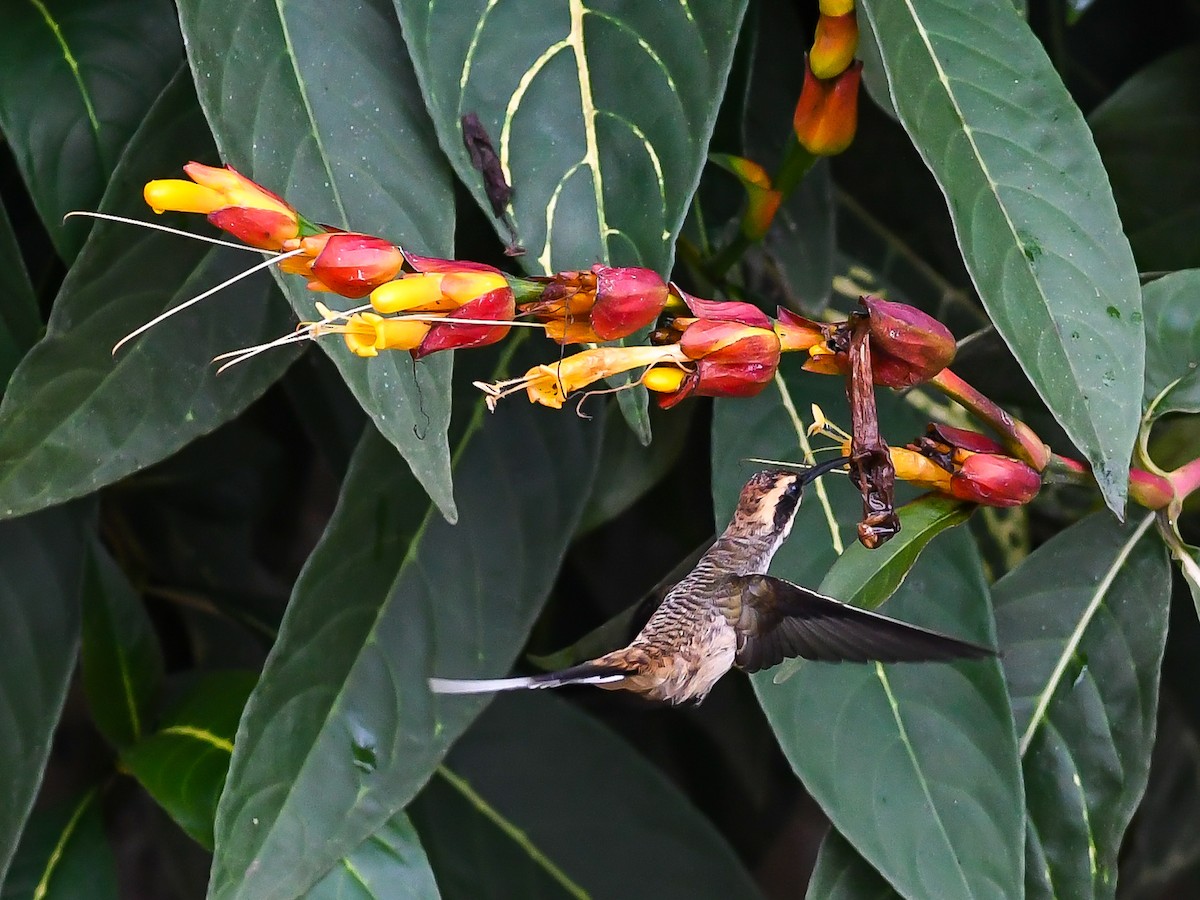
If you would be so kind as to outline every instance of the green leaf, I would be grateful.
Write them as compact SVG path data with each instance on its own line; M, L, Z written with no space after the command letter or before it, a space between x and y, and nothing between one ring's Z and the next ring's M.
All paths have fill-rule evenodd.
M1196 298L1200 290L1200 269L1191 269L1169 274L1147 285L1143 290L1146 342L1146 361L1144 402L1148 404L1178 381L1187 378L1200 369L1200 318L1196 314Z
M450 256L454 221L451 175L437 146L394 15L386 0L370 0L332 11L320 0L279 4L262 0L240 4L235 16L223 0L180 0L180 16L201 101L224 159L292 203L311 220L380 236L424 255ZM456 518L446 434L450 416L451 356L441 353L416 365L406 353L388 353L366 361L354 356L337 339L320 343L380 432L397 448L448 520ZM297 278L281 276L280 281L300 319L314 319L316 297Z
M42 325L39 309L6 209L0 199L0 256L6 263L0 267L0 394L16 366L25 353L36 341Z
M1200 82L1200 45L1192 44L1160 58L1128 79L1122 86L1093 111L1088 120L1111 180L1114 195L1140 269L1145 270L1172 270L1200 264L1194 236L1200 231L1200 172L1178 148L1200 144L1200 95L1193 87Z
M893 900L899 896L887 881L858 854L850 843L832 828L821 844L815 867L805 896L814 900Z
M1023 811L1020 770L1010 711L998 662L991 660L953 664L834 666L808 662L783 684L774 684L770 671L751 678L783 751L808 789L837 827L901 894L914 897L1013 896L1022 884ZM965 531L946 534L928 548L886 607L887 614L985 643L993 643L990 606L978 556ZM787 578L792 574L786 559L772 569Z
M118 748L141 740L148 725L148 718L162 683L163 661L157 637L140 597L99 542L93 541L85 569L81 656L82 681L94 722L101 733Z
M530 268L541 273L587 267L596 262L645 266L666 274L671 267L675 241L699 179L730 66L746 0L725 0L701 4L623 4L616 10L587 6L578 0L551 6L532 0L503 3L396 0L395 4L443 150L483 208L490 209L480 176L472 167L461 137L460 116L474 111L493 139L513 193L511 211Z
M37 810L31 817L0 893L0 900L71 900L82 897L92 900L116 900L118 892L115 862L105 832L98 788L94 788L69 804Z
M900 533L877 550L868 550L857 542L848 546L829 570L820 585L820 592L856 606L874 609L888 599L901 585L919 556L932 539L942 532L966 521L972 511L971 505L944 495L929 494L896 509L902 524ZM778 667L774 679L776 683L782 682L801 667L803 660L788 660Z
M341 503L298 582L274 648L245 714L217 824L217 845L210 896L222 898L299 895L413 797L449 747L485 705L483 698L431 697L426 680L429 676L466 677L503 674L516 656L548 592L591 485L603 424L514 405L485 420L479 401L455 455L455 474L462 517L453 528L421 503L417 486L396 464L394 453L373 431L363 439L343 487Z
M950 897L1017 893L1022 882L1022 795L1016 745L1003 677L996 661L867 667L807 663L783 684L773 684L774 670L751 678L781 747L808 789L844 836L903 894L916 897ZM749 457L799 460L808 441L796 399L818 402L832 422L847 422L843 379L800 372L801 361L785 359L780 379L756 398L715 403L713 434L713 491L718 523L726 521L750 468L739 460ZM976 550L963 529L943 535L927 548L885 609L889 615L994 646L989 600ZM807 489L790 539L779 550L770 571L800 584L817 585L852 538L862 504L846 478L830 476ZM897 443L921 430L922 417L895 397L881 391L878 401L882 433Z
M119 338L163 310L246 268L245 255L122 225L101 222L96 228L61 287L43 340L22 360L0 405L0 517L15 516L86 494L158 461L241 412L275 380L294 356L286 351L217 376L210 358L221 351L266 340L287 330L289 323L266 278L227 288L196 313L177 316L112 355L110 350ZM182 70L160 98L127 149L101 206L107 213L144 215L140 188L186 145L188 153L202 156L211 144L190 85Z
M1027 891L1030 897L1115 895L1117 856L1127 824L1145 788L1154 734L1160 666L1166 634L1171 572L1160 539L1150 531L1153 512L1121 526L1105 513L1097 513L1056 535L993 587L997 622L1023 759L1028 811Z
M64 261L76 256L89 230L84 220L62 221L67 211L96 208L125 146L178 67L181 45L174 9L167 0L49 0L8 5L0 35L0 125L43 222Z
M79 596L85 551L85 526L91 515L89 506L74 506L48 511L13 522L0 522L0 619L4 624L4 652L0 656L0 706L5 712L0 718L0 770L5 773L0 790L0 883L3 879L40 783L73 668L80 630Z
M435 778L413 804L412 813L447 898L559 896L629 897L632 885L652 886L656 898L758 897L758 892L731 848L678 789L608 729L555 696L531 693L498 697L452 750Z
M1091 464L1106 503L1120 515L1125 505L1129 462L1138 425L1144 345L1136 268L1088 128L1035 36L1010 4L924 0L896 3L866 0L860 5L877 36L893 99L901 121L946 195L965 264L992 319L1051 411ZM1054 141L1047 139L1048 123L1053 123Z
M221 671L203 675L164 716L155 732L121 753L121 764L189 835L207 849L213 847L213 823L221 790L225 781L239 719L256 680L254 672Z
M308 900L422 900L436 900L440 895L429 863L416 831L404 813L397 813L381 828L360 844L349 856L345 857L320 881L304 895Z

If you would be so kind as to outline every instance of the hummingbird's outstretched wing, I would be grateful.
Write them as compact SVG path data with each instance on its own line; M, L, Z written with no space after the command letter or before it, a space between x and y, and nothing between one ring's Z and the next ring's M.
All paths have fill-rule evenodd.
M774 666L784 659L798 656L812 660L864 662L940 661L996 655L993 649L964 641L847 604L779 578L764 574L752 574L733 578L735 592L740 593L740 613L736 627L739 634L735 665L752 672Z

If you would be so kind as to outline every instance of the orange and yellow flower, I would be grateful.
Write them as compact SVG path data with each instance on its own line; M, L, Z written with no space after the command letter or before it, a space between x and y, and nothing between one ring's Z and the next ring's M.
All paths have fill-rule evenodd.
M145 201L157 214L168 210L206 214L211 223L255 247L266 250L281 250L287 241L297 238L300 233L300 220L294 208L281 198L242 175L229 166L217 168L190 161L184 168L191 181L176 179L153 180L145 185L144 194Z

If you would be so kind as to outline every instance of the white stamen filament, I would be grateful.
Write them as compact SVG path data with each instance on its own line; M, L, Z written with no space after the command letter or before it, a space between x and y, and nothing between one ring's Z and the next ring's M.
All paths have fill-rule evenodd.
M288 253L278 254L261 262L190 299L179 304L140 326L117 342L112 349L113 356L125 343L179 312L197 303L235 283L259 271L280 263L284 260L304 253L304 249L298 249Z
M274 252L238 243L232 242L177 229L159 224L110 214L90 211L71 211L64 216L64 220L73 217L85 217L121 223L159 231L219 246L255 253L269 253Z

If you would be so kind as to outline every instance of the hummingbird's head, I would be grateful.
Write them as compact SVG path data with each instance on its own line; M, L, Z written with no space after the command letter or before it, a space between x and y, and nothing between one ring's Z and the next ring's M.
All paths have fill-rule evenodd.
M742 490L731 527L744 536L768 538L777 544L782 542L790 532L802 495L802 472L768 471L758 472L748 480Z

